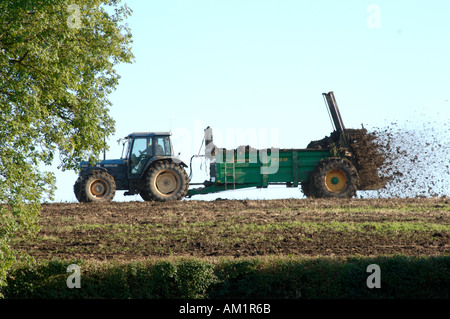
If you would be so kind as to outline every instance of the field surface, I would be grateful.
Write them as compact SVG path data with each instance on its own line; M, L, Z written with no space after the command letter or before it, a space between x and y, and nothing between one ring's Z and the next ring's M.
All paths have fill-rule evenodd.
M114 202L103 204L56 203L43 205L40 220L41 230L34 239L17 239L14 245L17 249L26 251L38 260L60 259L109 260L139 260L164 257L207 257L292 256L308 257L329 256L333 257L397 255L414 256L431 256L448 255L450 250L450 200L446 198L433 199L368 199L334 200L311 199L184 201L168 203L150 202Z

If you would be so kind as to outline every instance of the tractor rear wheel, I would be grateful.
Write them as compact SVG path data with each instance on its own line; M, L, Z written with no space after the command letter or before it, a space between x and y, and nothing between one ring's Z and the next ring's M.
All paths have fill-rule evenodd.
M355 196L358 185L358 175L356 169L349 160L342 158L330 158L320 162L315 169L312 175L311 186L311 196L321 198L350 198Z
M154 200L150 193L146 192L148 191L142 190L141 189L140 194L141 198L145 201L152 201Z
M148 171L144 179L144 188L140 196L145 200L165 201L180 200L186 196L189 186L189 179L187 174L181 166L171 161L161 161L163 162L158 162L152 167Z
M82 202L106 202L110 201L114 198L116 189L116 185L113 177L109 174L105 172L99 171L93 171L83 178L80 187L79 196Z

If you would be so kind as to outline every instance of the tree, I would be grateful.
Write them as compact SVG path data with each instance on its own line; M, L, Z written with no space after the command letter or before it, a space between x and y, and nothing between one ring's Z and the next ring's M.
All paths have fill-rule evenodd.
M39 228L37 220L42 197L53 195L55 177L51 174L40 170L43 165L49 165L53 162L55 154L59 154L59 169L77 169L80 160L87 159L94 161L105 147L104 138L114 133L114 121L109 114L110 103L108 96L117 86L119 77L114 67L120 63L132 63L134 57L131 51L132 38L129 28L123 24L125 18L131 14L131 10L117 0L6 0L0 2L0 286L4 284L7 271L19 255L11 248L11 238L19 234L35 234Z

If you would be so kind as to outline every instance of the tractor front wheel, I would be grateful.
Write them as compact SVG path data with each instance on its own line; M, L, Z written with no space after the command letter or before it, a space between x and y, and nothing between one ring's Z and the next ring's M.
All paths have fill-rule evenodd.
M79 176L75 183L73 187L73 189L75 196L79 203L84 201L82 192L81 191L81 186L83 179L83 177L81 176Z
M116 185L113 177L109 174L105 172L99 171L95 171L90 173L82 179L79 185L75 184L74 189L79 187L78 195L76 194L78 200L84 202L106 202L110 201L114 198L116 189Z

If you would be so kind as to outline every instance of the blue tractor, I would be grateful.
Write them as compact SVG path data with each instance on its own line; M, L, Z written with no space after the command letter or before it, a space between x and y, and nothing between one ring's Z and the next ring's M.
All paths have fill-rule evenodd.
M81 169L77 180L74 185L74 192L78 202L101 202L110 201L114 198L116 190L125 190L124 195L134 195L138 194L146 201L161 201L180 200L186 196L189 186L189 179L185 170L186 164L174 156L170 137L171 133L161 133L147 132L130 134L123 140L123 151L120 159L104 160L94 165L88 162L80 162Z

